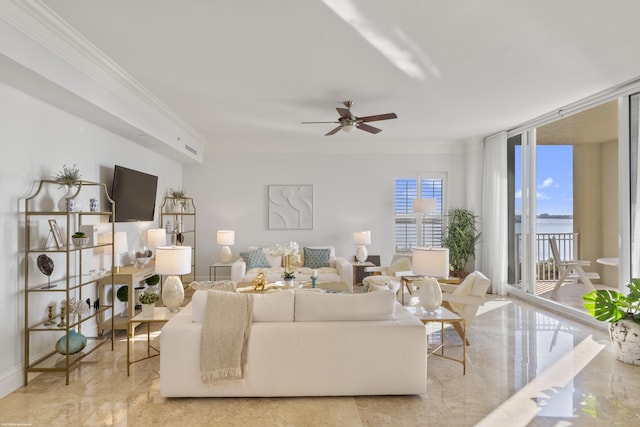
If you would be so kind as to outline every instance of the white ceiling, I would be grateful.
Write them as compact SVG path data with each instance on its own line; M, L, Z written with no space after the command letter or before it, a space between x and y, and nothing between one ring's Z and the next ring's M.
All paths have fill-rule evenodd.
M477 138L511 127L618 84L637 78L640 74L640 56L635 45L640 2L587 0L488 0L430 1L340 0L356 15L357 28L342 20L324 1L270 0L107 0L42 0L48 6L199 132L207 142L207 152L257 148L272 150L321 144L337 148L352 143L367 147L414 145ZM356 100L352 112L358 116L395 112L399 119L373 123L384 131L374 136L362 131L324 136L334 124L299 124L303 121L336 120L335 108L345 99ZM388 59L391 44L423 74L422 78L411 77ZM381 51L368 41L373 35L387 44Z

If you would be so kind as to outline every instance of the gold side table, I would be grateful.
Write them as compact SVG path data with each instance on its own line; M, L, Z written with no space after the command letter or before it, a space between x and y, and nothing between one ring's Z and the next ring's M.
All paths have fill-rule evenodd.
M463 365L463 375L466 375L466 322L464 318L444 307L440 307L432 313L428 313L420 307L411 306L406 308L413 314L418 317L421 322L426 325L429 323L440 323L440 344L429 350L427 355L433 355L458 362ZM445 355L444 328L445 323L453 324L457 322L460 326L462 333L461 337L462 341L463 352L462 359L457 359L453 357Z
M132 364L158 356L161 350L151 345L150 330L151 323L167 323L176 313L168 311L166 307L155 307L154 310L153 317L144 317L142 313L139 314L129 320L129 327L132 332L131 334L127 334L127 376L130 376L130 368ZM133 324L146 324L147 340L147 356L138 359L132 360L131 342L132 338L135 338L135 329L133 328Z

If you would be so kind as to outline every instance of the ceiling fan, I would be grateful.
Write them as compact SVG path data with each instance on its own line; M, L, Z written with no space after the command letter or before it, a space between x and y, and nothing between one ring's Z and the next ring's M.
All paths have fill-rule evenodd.
M336 123L340 125L338 126L326 134L325 136L333 135L342 129L343 130L349 132L356 128L374 134L381 132L381 130L365 123L376 121L392 119L396 119L397 117L396 113L391 113L368 116L360 117L355 116L351 113L350 109L354 102L350 100L342 102L347 108L335 108L340 116L337 121L311 122L300 122L304 124L331 123Z

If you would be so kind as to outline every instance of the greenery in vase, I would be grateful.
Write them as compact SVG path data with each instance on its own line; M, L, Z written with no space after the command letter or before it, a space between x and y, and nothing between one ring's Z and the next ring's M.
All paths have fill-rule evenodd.
M119 301L124 302L128 302L128 286L121 286L117 291L116 295Z
M170 195L175 198L179 199L187 197L186 196L186 191L183 187L179 187L179 188L170 190Z
M85 238L86 236L87 235L83 232L75 232L72 236L72 238Z
M159 296L155 293L154 292L145 291L139 298L140 303L143 304L153 304L159 300Z
M63 165L63 169L52 176L52 178L62 186L76 186L81 179L81 174L75 163L72 167L68 167L65 165Z
M627 286L630 290L630 294L626 295L614 290L595 290L583 295L583 304L588 313L597 319L603 321L608 321L612 323L624 318L630 318L640 325L640 278L633 278Z
M283 274L283 278L286 280L290 280L295 279L295 273L292 271L287 271Z

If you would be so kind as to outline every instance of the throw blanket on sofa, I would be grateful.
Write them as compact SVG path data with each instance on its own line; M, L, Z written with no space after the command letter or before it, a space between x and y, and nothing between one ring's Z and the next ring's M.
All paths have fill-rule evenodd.
M205 316L201 334L200 367L202 377L204 384L215 384L221 382L227 383L235 381L240 383L244 377L247 358L247 346L251 328L253 308L253 296L249 294L209 290L207 297Z

